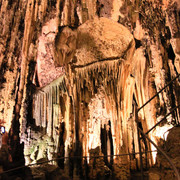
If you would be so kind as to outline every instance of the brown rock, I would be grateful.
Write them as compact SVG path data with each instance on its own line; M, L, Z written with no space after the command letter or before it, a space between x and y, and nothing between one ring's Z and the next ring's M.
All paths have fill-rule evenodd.
M116 57L120 57L124 56L127 52L134 48L133 45L134 41L132 35L127 28L120 24L116 22L106 18L94 18L94 20L90 20L85 23L78 28L77 47L76 54L75 54L77 61L76 65L84 65L90 63L95 62L99 60L104 59Z
M127 55L126 59L130 59L132 55L134 48L134 41L132 35L127 28L116 22L106 18L96 18L88 21L82 25L77 29L77 40L76 37L76 31L70 29L70 28L66 27L56 36L55 51L54 55L56 64L59 65L67 64L74 59L76 60L75 65L85 65L91 63L96 62L103 59L122 57ZM73 57L75 53L75 57Z

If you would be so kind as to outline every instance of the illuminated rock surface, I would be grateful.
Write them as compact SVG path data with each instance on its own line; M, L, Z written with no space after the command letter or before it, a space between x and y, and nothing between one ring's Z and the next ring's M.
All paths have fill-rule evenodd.
M66 178L98 178L106 176L112 178L129 179L131 170L135 171L140 168L139 154L133 154L139 152L137 132L137 125L135 119L134 106L137 102L139 108L169 82L180 73L180 47L179 43L180 31L179 11L180 6L178 1L163 0L163 2L147 0L140 1L114 0L92 0L74 1L68 0L62 1L58 0L52 1L47 0L41 1L14 1L0 0L0 119L8 132L10 131L10 145L14 152L11 152L14 163L18 166L22 165L24 157L27 164L60 158L60 160L51 162L47 165L32 168L34 178L55 179L56 175ZM180 102L180 84L178 78L166 90L161 93L138 113L139 125L145 132L158 122ZM179 160L178 147L175 136L179 134L178 128L170 129L174 126L179 124L179 108L148 134L159 146L167 139L165 143L170 149L164 148L179 170ZM165 160L158 154L155 169L149 170L156 161L156 153L144 153L143 158L144 168L148 169L150 178L174 179L174 173ZM143 139L141 143L142 151L150 151L155 149L148 141ZM19 149L19 152L24 151L20 159L16 158L15 149ZM75 160L70 156L77 156L81 158ZM131 153L125 156L112 156ZM164 173L158 172L161 166ZM24 147L18 144L24 142ZM103 156L96 158L92 156ZM21 163L17 161L22 158Z

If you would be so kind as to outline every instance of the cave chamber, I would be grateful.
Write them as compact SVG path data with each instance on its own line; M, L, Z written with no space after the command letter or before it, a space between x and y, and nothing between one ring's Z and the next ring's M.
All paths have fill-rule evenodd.
M93 1L86 0L82 1L47 1L36 1L32 0L26 1L13 1L0 0L0 30L1 34L0 39L0 67L2 74L0 78L0 123L4 125L10 136L13 156L15 164L19 160L16 155L18 147L23 151L18 153L27 167L40 163L37 169L42 168L43 164L49 165L47 169L55 168L60 175L65 174L73 178L95 179L101 177L115 177L121 179L129 179L131 172L140 170L141 162L145 171L156 165L158 173L149 173L149 177L171 179L175 177L174 173L166 162L156 151L155 147L140 135L141 140L138 144L138 128L146 132L165 117L165 121L154 128L148 135L158 146L162 146L172 158L175 165L179 168L179 128L174 126L179 126L179 108L175 108L179 103L179 78L175 79L167 88L160 93L149 103L139 110L145 103L172 80L179 75L180 64L179 27L179 6L178 1L150 1L146 0L140 1L122 1L118 0L108 1L101 0ZM142 150L142 160L138 153ZM39 178L38 173L33 174Z
M135 120L135 104L142 105L145 100L142 94L145 89L140 86L145 86L144 82L140 82L133 76L147 76L146 71L146 59L143 63L139 61L138 57L133 57L134 49L134 41L128 30L118 24L112 23L115 33L119 33L123 29L125 34L130 36L130 40L123 36L115 34L111 37L109 27L103 23L110 20L104 18L100 19L96 19L85 24L91 31L92 25L96 25L95 32L100 33L99 28L103 29L104 37L104 42L100 39L98 33L94 36L90 33L84 32L84 28L80 26L76 33L69 28L65 27L56 37L61 44L64 36L77 37L77 43L76 51L70 51L73 55L74 63L68 63L69 58L67 54L61 56L55 63L66 63L65 68L65 72L61 75L57 75L55 80L45 85L45 79L49 80L54 74L46 73L44 61L53 58L51 54L44 56L40 52L37 61L37 70L36 78L43 87L33 93L31 123L27 124L26 133L20 138L25 142L24 154L27 165L49 160L50 164L58 165L63 169L68 169L69 174L72 176L74 167L79 172L82 167L88 166L91 175L96 177L98 173L102 174L106 172L111 172L112 168L115 172L123 171L122 169L136 170L140 168L138 139L137 128L139 124L147 129L147 125L143 111L140 115L141 120L137 123ZM153 164L153 159L151 153L143 153L143 161L146 168ZM151 151L151 146L145 139L142 143L142 152ZM42 37L40 37L39 45L39 51L43 53ZM59 53L65 53L57 45L55 52L57 57ZM96 48L96 41L101 45ZM49 70L52 72L57 70L53 68ZM88 41L83 41L85 36ZM80 174L87 173L83 170ZM139 54L143 53L140 50ZM76 161L73 159L77 157ZM105 45L101 44L105 42Z

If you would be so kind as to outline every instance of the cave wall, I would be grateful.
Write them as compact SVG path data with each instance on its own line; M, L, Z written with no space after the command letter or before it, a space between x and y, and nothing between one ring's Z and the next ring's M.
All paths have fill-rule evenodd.
M37 117L32 117L31 107L33 101L32 96L39 88L45 86L66 72L66 82L69 93L60 98L66 105L62 112L66 118L60 118L59 123L65 122L66 135L65 148L65 154L67 155L67 147L74 144L76 137L82 144L82 155L88 155L89 144L92 144L93 134L89 131L95 131L92 125L97 117L92 117L93 109L88 106L95 107L92 102L99 102L99 108L108 115L104 123L97 122L98 126L107 124L110 117L114 150L114 154L131 152L135 149L132 147L133 135L136 136L136 125L131 116L133 113L133 93L139 108L151 97L163 87L172 79L177 76L180 70L180 46L179 44L180 30L179 14L180 6L178 1L162 1L140 0L142 1L118 0L109 1L101 0L93 0L73 1L69 0L61 1L36 1L32 0L26 1L14 1L0 0L0 65L1 71L0 82L0 119L4 121L7 131L12 128L15 134L20 134L21 141L26 141L28 137L28 126L34 123L35 118L35 125L44 128L50 126L50 118L48 123L40 125ZM135 40L135 52L130 56L131 64L121 62L120 65L116 62L101 65L97 65L85 68L81 71L78 67L72 67L82 65L75 62L81 62L78 58L83 57L81 45L77 43L73 44L76 39L80 41L83 36L79 33L77 29L85 26L87 21L98 17L108 18L111 22L115 21L128 28ZM139 112L139 118L145 131L149 129L174 107L179 104L179 83L176 78L176 81ZM156 130L150 133L150 137L158 143L158 137L163 138L163 133L175 124L179 124L179 109L173 114L168 117L166 125L157 127ZM49 135L48 137L55 137L48 127L47 130L41 129L43 133ZM97 53L98 57L88 57L102 59L107 57ZM78 126L75 128L72 119L76 119ZM121 58L126 60L129 58L120 54ZM78 129L78 132L72 132L73 128ZM63 33L64 25L68 30ZM100 108L104 102L106 104L104 108ZM101 77L107 81L102 83ZM111 53L108 58L114 58ZM101 134L98 127L97 133ZM96 145L91 145L92 150ZM59 35L63 37L61 42ZM69 62L71 65L63 65ZM55 67L60 63L61 67ZM58 106L64 106L61 102ZM35 98L46 98L44 96ZM73 110L76 113L74 118ZM97 100L101 98L103 102ZM69 34L71 38L68 41ZM147 157L152 160L153 157ZM63 59L62 63L58 62ZM84 133L83 137L79 136ZM88 38L85 34L84 38ZM98 144L100 147L100 140Z

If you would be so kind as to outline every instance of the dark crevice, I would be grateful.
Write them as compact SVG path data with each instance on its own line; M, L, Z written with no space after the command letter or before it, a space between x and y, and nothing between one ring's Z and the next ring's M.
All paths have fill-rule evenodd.
M52 1L48 1L47 11L48 13L46 15L46 19L47 17L51 19L51 15L53 18L54 14L55 13L52 13L56 8L56 2L57 4L56 0L50 0ZM52 14L49 13L51 12Z
M82 68L92 65L96 63L107 61L116 61L114 60L118 61L117 60L121 61L125 60L120 57L109 57L111 58L100 59L96 61L88 63L84 65L72 65L72 68Z
M148 146L147 141L143 134L141 134L142 144L143 146L144 144L146 154L145 152L145 166L146 164L145 168L147 169L148 165L148 154L147 156ZM143 127L141 122L138 122L137 124L138 128L140 128L143 132Z
M174 94L174 87L172 86L174 86L172 82L169 86L169 93L171 105L172 108L176 107L176 102ZM175 110L174 112L173 110L172 116L173 118L171 123L174 125L178 124L178 120L177 117L178 119L177 110ZM171 76L169 72L166 80L168 81L166 82L170 82L172 79L171 80ZM170 68L169 71L170 72Z
M5 71L6 73L7 66L7 62L5 61L6 62L2 62L0 69L1 74L0 77L0 89L4 88L4 84L6 81L6 79L4 77Z
M79 24L79 18L77 12L77 8L75 8L74 11L74 17L75 19L74 26L77 28Z
M152 67L152 63L150 59L150 54L149 56L150 51L149 54L147 49L145 49L144 54L145 57L147 61L148 67L152 68L150 67Z
M110 168L112 168L113 162L113 153L114 155L113 148L113 143L111 129L111 122L109 119L107 126L105 123L103 128L102 126L101 129L101 148L102 152L104 155L104 161L106 165ZM109 156L111 157L108 157Z
M101 11L104 6L104 5L99 2L99 0L97 0L96 5L96 13L98 16L99 18L101 15Z
M20 136L19 138L20 130L20 121L19 123L20 116L20 112L21 104L18 103L18 94L17 94L15 100L15 104L13 112L14 116L12 120L11 127L9 131L9 139L10 153L12 158L12 162L17 166L21 166L25 164L24 153L23 155L24 147L24 143L20 143ZM21 76L17 76L17 83L16 90L17 92L19 91L20 77ZM22 170L17 170L20 171Z
M174 52L171 44L170 43L168 50L167 49L168 54L168 58L172 60L174 65L175 55L175 53Z
M136 39L137 38L133 38L135 39L135 48L137 49L142 46L142 45L141 41Z
M33 80L36 64L36 62L32 61L30 61L29 66L29 71L27 79L27 83L26 87L27 89L27 93L26 97L27 97L26 101L28 109L27 107L27 122L26 126L28 127L30 125L34 125L35 122L32 115L33 109L32 110L33 106L33 94L34 94L36 90L36 86L33 84Z
M63 9L65 4L65 1L60 1L59 7L60 11L60 15L58 16L60 16L59 18L61 21Z
M56 6L56 2L57 4L56 0L50 0L52 1L48 1L48 5L51 7L55 8Z
M21 32L22 38L23 36L24 28L25 26L24 21L24 17L22 15L20 20L19 27L19 31Z
M15 1L13 0L8 0L8 7L7 5L8 9L7 7L8 10L11 9L11 8L14 2L15 4Z
M65 144L64 140L65 132L65 122L61 122L63 123L60 123L60 127L59 130L57 129L59 136L59 141L58 150L57 152L58 158L64 157L65 153L65 148L64 150ZM62 158L63 159L59 159L58 162L58 166L62 169L64 169L64 159Z

